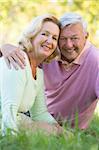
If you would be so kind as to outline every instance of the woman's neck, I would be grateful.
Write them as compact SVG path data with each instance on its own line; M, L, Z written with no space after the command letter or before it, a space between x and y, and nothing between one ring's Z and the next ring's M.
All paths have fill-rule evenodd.
M43 62L44 58L41 57L32 52L27 52L28 57L31 64L33 64L36 68L38 66Z
M37 58L35 54L32 53L34 52L27 52L27 53L29 60L32 72L32 75L35 80L36 80L36 70L37 66L38 66L42 63L43 59L44 58L38 57Z

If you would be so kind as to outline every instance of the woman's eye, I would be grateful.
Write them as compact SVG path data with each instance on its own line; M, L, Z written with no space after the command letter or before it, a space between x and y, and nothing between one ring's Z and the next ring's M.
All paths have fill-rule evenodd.
M45 33L41 33L41 35L45 35Z
M57 41L58 39L55 37L52 38Z
M48 36L48 34L47 33L43 33L40 35Z

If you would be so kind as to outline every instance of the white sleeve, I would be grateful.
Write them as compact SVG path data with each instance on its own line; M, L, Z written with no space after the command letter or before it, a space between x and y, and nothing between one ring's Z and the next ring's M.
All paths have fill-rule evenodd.
M42 77L39 82L40 83L42 84L39 84L39 89L37 93L37 98L36 96L35 102L31 109L31 111L32 119L35 120L47 122L53 124L51 123L56 123L56 121L48 111L47 108L45 101L46 100L45 97L46 99L44 92L44 82L43 77Z
M21 100L22 100L22 97L24 93L24 90L26 78L25 73L25 68L23 71L22 69L16 70L12 67L12 69L8 69L8 68L5 62L4 58L3 57L1 61L0 59L0 81L1 79L0 83L1 103L2 122L2 131L4 135L6 133L6 129L9 128L16 130L17 130L17 114Z

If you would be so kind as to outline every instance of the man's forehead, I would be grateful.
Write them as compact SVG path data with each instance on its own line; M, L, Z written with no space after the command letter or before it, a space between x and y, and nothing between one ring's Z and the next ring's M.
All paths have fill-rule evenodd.
M76 23L74 24L69 24L65 26L62 28L61 27L61 32L62 32L74 29L74 30L78 30L78 28L81 29L83 29L83 27L81 23Z
M61 27L61 30L65 28L74 27L79 26L83 27L83 26L80 22L76 22L74 23L65 25L62 29Z
M65 27L63 29L62 28L60 33L60 37L64 36L63 37L67 37L70 36L71 38L72 36L79 36L83 32L83 28L81 26L75 25L74 27L73 24ZM73 27L72 26L73 26Z

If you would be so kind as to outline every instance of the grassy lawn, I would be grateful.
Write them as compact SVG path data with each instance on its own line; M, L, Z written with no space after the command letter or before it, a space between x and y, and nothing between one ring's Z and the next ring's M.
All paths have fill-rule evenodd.
M14 136L10 135L10 134L4 137L3 138L0 133L0 137L0 150L99 150L99 117L96 115L95 115L92 122L91 123L89 128L85 131L80 131L77 129L75 129L71 132L73 132L73 135L68 137L65 134L61 136L57 137L53 135L48 136L45 134L41 132L37 133L26 133L22 132L17 135L19 136ZM72 130L68 127L67 126L68 130Z

